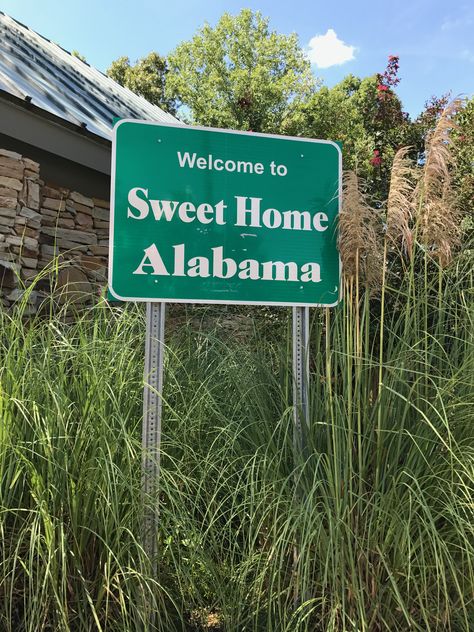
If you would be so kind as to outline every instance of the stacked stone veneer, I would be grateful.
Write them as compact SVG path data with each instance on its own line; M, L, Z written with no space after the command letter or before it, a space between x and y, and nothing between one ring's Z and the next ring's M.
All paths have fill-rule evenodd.
M39 164L14 152L0 149L0 299L5 307L9 307L26 296L29 304L29 311L33 313L50 293L68 285L80 290L74 294L81 302L87 301L98 288L105 286L108 249L109 223L109 205L107 201L87 197L78 192L54 186L48 186L41 180ZM60 262L59 270L52 264L52 260ZM33 282L34 288L26 290Z

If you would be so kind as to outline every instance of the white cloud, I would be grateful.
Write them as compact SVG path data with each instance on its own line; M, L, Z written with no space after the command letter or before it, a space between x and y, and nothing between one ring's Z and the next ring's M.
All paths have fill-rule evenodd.
M333 29L328 29L325 35L316 35L310 41L308 47L308 56L312 64L316 64L320 68L328 68L335 65L340 65L345 63L354 59L355 55L356 47L346 44L339 38Z

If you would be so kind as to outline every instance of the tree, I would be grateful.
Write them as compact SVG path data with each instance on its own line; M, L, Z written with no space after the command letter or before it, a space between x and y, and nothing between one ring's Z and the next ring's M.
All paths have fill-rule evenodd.
M425 103L423 112L413 121L410 132L406 144L412 146L414 150L414 155L420 162L424 161L425 144L428 135L435 127L441 114L450 101L450 94L446 93L440 97L432 96Z
M474 97L463 101L463 106L453 119L454 127L450 136L452 143L452 155L453 159L452 170L453 182L456 194L456 206L464 217L468 218L465 223L469 230L472 231L474 220ZM412 122L406 144L414 147L414 153L420 163L425 161L425 144L430 134L436 126L441 115L452 99L449 92L439 97L433 96L426 101L424 111Z
M300 106L299 116L294 116L292 134L299 134L310 137L341 141L343 145L344 168L355 170L366 181L369 190L379 201L386 196L391 165L396 150L405 144L410 135L411 123L407 114L403 112L401 103L394 90L399 81L398 74L399 62L397 56L391 55L388 59L386 71L361 79L350 74L332 88L322 87Z
M457 188L457 203L463 214L466 218L465 229L470 231L472 236L474 232L474 97L466 100L464 108L457 114L456 121L457 127L453 133L455 144L454 150L455 166L454 181Z
M129 58L124 56L119 58L113 62L106 72L107 75L119 83L119 84L128 88L137 94L145 98L149 102L162 108L170 114L176 114L176 100L167 96L165 89L167 78L169 71L166 59L155 52L151 52L147 56L140 59L133 65L131 65Z
M343 146L344 168L366 172L370 167L370 161L373 155L374 143L373 139L366 128L364 118L353 96L356 91L360 88L361 80L356 77L350 75L341 82L332 88L322 87L305 102L301 104L298 115L293 118L288 132L293 135L300 135L313 138L333 140L341 142Z
M311 95L315 87L315 81L310 64L300 46L296 35L283 35L269 29L269 20L258 13L245 8L236 17L225 13L214 28L207 24L189 41L179 45L169 57L170 72L168 76L167 89L170 95L177 97L189 112L191 121L209 126L266 132L280 132L296 110L296 106Z

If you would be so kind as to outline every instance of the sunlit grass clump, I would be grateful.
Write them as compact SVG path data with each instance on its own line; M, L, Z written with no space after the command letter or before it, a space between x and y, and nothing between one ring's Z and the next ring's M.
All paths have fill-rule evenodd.
M310 372L310 422L304 429L303 452L295 455L291 403L291 336L287 311L273 326L255 310L255 332L246 336L170 320L167 328L160 498L141 496L141 431L145 314L139 306L112 307L102 300L66 325L62 312L24 319L21 304L10 314L1 313L0 374L0 631L179 630L363 632L434 631L468 632L474 628L474 449L473 256L458 219L427 233L426 199L439 217L442 200L449 200L449 184L436 190L409 165L404 151L397 156L388 205L376 214L359 191L356 176L347 176L345 205L341 220L341 253L345 262L344 299L336 309L312 311ZM158 560L147 560L140 538L144 502L149 508L159 502Z

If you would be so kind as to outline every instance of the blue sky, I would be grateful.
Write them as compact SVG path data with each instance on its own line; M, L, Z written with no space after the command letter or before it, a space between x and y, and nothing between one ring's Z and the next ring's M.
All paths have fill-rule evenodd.
M237 13L243 6L258 10L270 18L272 28L283 33L296 32L313 62L314 74L331 86L349 73L364 76L383 71L389 54L399 54L401 82L397 90L407 111L415 117L429 97L451 91L453 95L472 95L474 80L474 3L463 1L448 3L437 0L400 0L396 2L359 0L263 0L259 2L232 0L0 0L1 10L69 50L76 49L93 65L104 71L113 59L125 54L134 60L153 50L166 55L182 40L189 39L204 22L215 23L223 12Z

